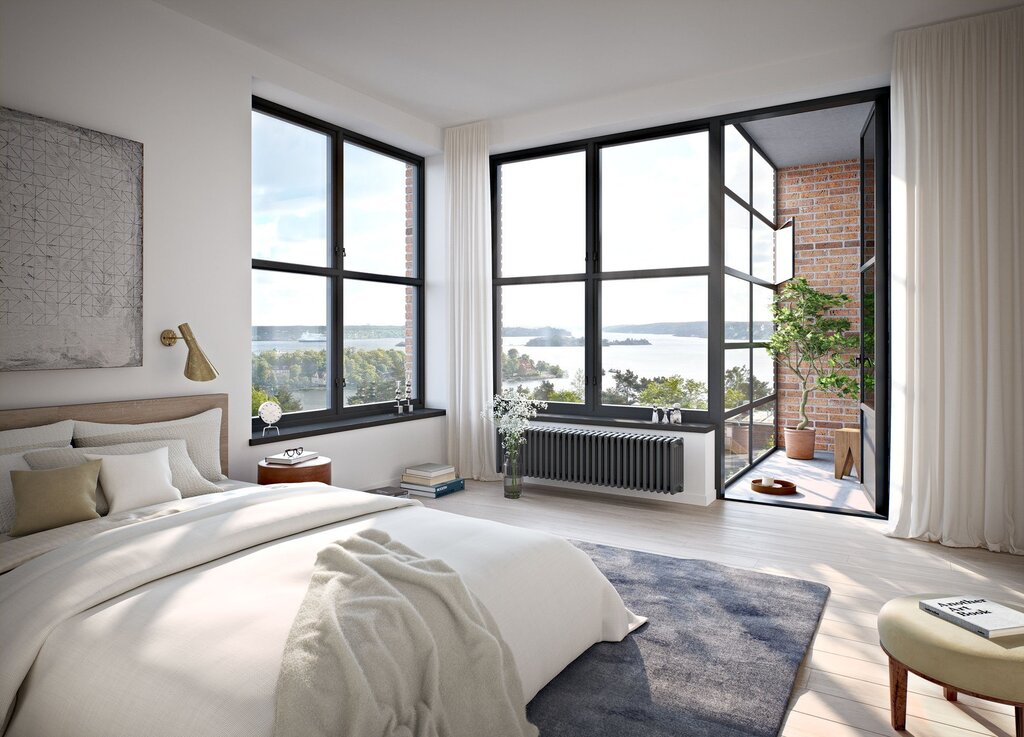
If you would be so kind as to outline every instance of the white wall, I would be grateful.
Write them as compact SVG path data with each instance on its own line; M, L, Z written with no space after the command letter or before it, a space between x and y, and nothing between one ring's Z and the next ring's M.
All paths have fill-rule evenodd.
M0 373L0 407L5 408L216 392L230 394L231 476L253 480L256 460L282 445L249 446L250 336L250 96L254 92L434 159L428 166L428 287L427 363L430 368L427 401L434 406L446 404L447 388L444 372L447 331L443 309L443 248L439 247L437 188L441 131L434 126L145 0L44 0L0 3L0 104L143 142L144 148L144 365L138 368L17 372ZM394 481L406 463L440 459L446 454L444 417L322 436L302 441L334 458L335 483L362 488ZM157 339L161 330L188 321L221 375L216 381L199 385L183 378L184 347L164 348Z

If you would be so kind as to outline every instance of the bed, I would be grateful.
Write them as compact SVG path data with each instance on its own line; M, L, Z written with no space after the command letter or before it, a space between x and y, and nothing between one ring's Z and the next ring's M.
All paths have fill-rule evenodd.
M596 641L621 639L645 621L627 610L616 592L585 554L558 537L426 508L413 500L384 497L317 484L257 487L221 478L222 490L118 513L0 543L0 645L0 705L8 737L152 735L270 736L274 731L276 686L289 632L308 587L318 551L368 530L380 531L423 556L447 563L491 617L512 656L525 701L533 697L546 683ZM0 431L64 420L135 423L176 419L218 407L226 414L226 394L195 397L0 411ZM220 435L220 469L227 471L226 416Z

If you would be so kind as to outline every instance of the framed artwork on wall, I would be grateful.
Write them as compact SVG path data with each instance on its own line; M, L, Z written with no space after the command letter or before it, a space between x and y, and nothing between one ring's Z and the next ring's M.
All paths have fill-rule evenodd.
M143 145L135 141L0 107L0 364L1 371L142 366L143 258Z

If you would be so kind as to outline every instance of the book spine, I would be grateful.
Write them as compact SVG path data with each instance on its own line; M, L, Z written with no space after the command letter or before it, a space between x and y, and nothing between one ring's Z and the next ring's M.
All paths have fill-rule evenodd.
M439 498L456 492L462 489L460 488L455 488L444 491L435 492L416 490L408 490L409 494L412 495L430 498Z
M429 493L435 495L444 495L442 494L464 489L465 484L464 479L457 479L455 480L434 486L412 484L404 482L400 484L400 487L411 491L420 491Z
M405 482L427 486L433 486L442 483L450 482L456 478L453 474L448 474L444 476L435 478L430 478L406 473L402 475L401 480Z

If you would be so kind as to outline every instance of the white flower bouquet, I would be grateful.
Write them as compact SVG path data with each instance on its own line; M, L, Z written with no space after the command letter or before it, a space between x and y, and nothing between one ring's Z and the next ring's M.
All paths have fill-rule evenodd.
M506 496L510 496L508 485L511 481L512 493L517 497L521 486L518 461L520 449L525 440L525 434L531 419L537 416L538 410L547 408L547 402L530 399L518 390L507 387L501 395L495 395L491 409L483 411L483 416L493 422L500 436L506 462Z

